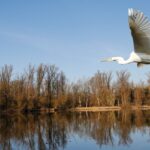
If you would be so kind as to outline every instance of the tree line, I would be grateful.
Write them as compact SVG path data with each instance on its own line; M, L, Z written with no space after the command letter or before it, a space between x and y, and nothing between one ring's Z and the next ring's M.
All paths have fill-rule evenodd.
M22 74L16 75L14 74L12 65L5 65L0 68L0 109L3 110L11 109L15 110L28 111L43 109L47 108L64 109L79 107L104 106L120 106L124 107L134 105L138 105L138 106L150 104L150 74L147 74L147 83L142 82L136 83L130 80L130 74L128 71L124 70L116 72L116 78L114 81L113 77L112 72L104 72L98 71L91 77L87 79L81 79L76 82L72 83L69 82L63 71L59 70L55 65L47 65L41 64L37 67L30 65L26 68Z

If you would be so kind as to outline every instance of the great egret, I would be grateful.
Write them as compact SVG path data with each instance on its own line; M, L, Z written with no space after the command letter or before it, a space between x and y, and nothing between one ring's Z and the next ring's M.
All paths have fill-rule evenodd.
M133 38L134 48L134 50L135 51L131 52L130 56L127 60L123 60L125 59L121 57L112 57L101 61L116 61L120 64L126 64L133 63L137 63L138 68L139 67L144 64L150 64L150 22L147 17L143 14L143 12L130 8L129 10L128 8L128 15L129 25L131 30L131 34Z

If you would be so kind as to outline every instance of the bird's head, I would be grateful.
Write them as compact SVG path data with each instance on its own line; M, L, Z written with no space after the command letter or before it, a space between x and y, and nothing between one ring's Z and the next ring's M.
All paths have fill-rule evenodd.
M103 62L109 62L116 61L120 64L124 64L124 59L121 57L111 57L106 59L100 60Z

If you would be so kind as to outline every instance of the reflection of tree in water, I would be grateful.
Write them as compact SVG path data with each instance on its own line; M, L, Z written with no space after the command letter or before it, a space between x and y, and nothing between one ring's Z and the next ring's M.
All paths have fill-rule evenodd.
M131 143L132 143L132 138L131 140L130 133L132 128L133 122L131 111L126 110L122 110L124 111L121 111L118 115L117 131L119 136L119 145L122 144L120 145L124 144L122 145L127 145Z
M148 125L145 121L145 118L149 115L144 115L142 111L138 110L134 111L129 111L125 110L127 111L106 112L88 113L73 113L72 121L70 123L71 129L76 133L82 137L82 136L86 136L91 137L96 141L99 146L106 145L111 145L113 146L116 142L116 136L119 137L118 145L128 145L132 143L131 134L131 132L136 132L136 129L140 130L143 134L146 131L142 130Z
M1 116L0 119L0 149L7 150L12 149L12 145L15 143L18 146L22 145L25 149L36 150L36 149L43 150L48 150L46 149L52 150L56 150L60 148L58 147L65 147L65 146L67 142L66 135L66 127L63 120L60 119L58 120L57 116L49 115L51 116L31 115L30 113L30 115L23 116L25 115L9 116Z
M75 115L72 126L73 126L73 130L81 136L89 136L93 138L93 139L97 141L97 144L101 145L104 144L109 144L113 145L112 129L114 128L115 120L115 116L113 112L108 113L106 112L100 112L96 113L77 113L73 114Z
M10 121L10 119L6 117L7 118L0 117L0 122L3 122L1 123L0 124L0 149L9 149L7 150L11 149L11 145L10 141L11 135L10 135L12 128L11 128L13 123L11 119ZM4 135L6 136L3 136Z
M60 114L62 113L44 114L33 114L23 115L21 114L13 116L0 116L0 149L8 150L15 146L14 145L23 147L26 149L37 150L35 149L44 150L56 150L60 148L65 148L67 144L68 137L74 133L78 134L82 138L86 137L90 137L96 141L99 146L106 145L116 145L116 135L118 138L118 144L128 145L132 143L131 134L132 132L135 133L138 128L142 133L146 132L145 127L149 129L150 123L150 118L149 120L150 112L148 111L142 111L138 110L134 111L129 111L125 111L107 112L94 112L89 113L89 112L66 113Z
M57 115L53 116L55 115L50 115L50 116L45 119L47 119L46 124L46 131L47 145L47 149L50 149L55 150L59 148L57 147L65 147L66 143L67 143L66 128L66 121L62 118L64 117L60 118L62 117Z

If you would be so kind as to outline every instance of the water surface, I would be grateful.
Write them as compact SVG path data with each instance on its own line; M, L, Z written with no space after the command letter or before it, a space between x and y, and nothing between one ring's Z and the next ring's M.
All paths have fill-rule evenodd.
M17 115L0 115L0 150L35 150L84 150L82 149L91 150L99 150L118 149L126 150L130 149L135 150L141 149L148 150L150 146L150 111L142 111L139 110L135 111L126 111L104 112L78 112L70 113L72 112L65 113L39 114L31 114L25 115L21 114Z

